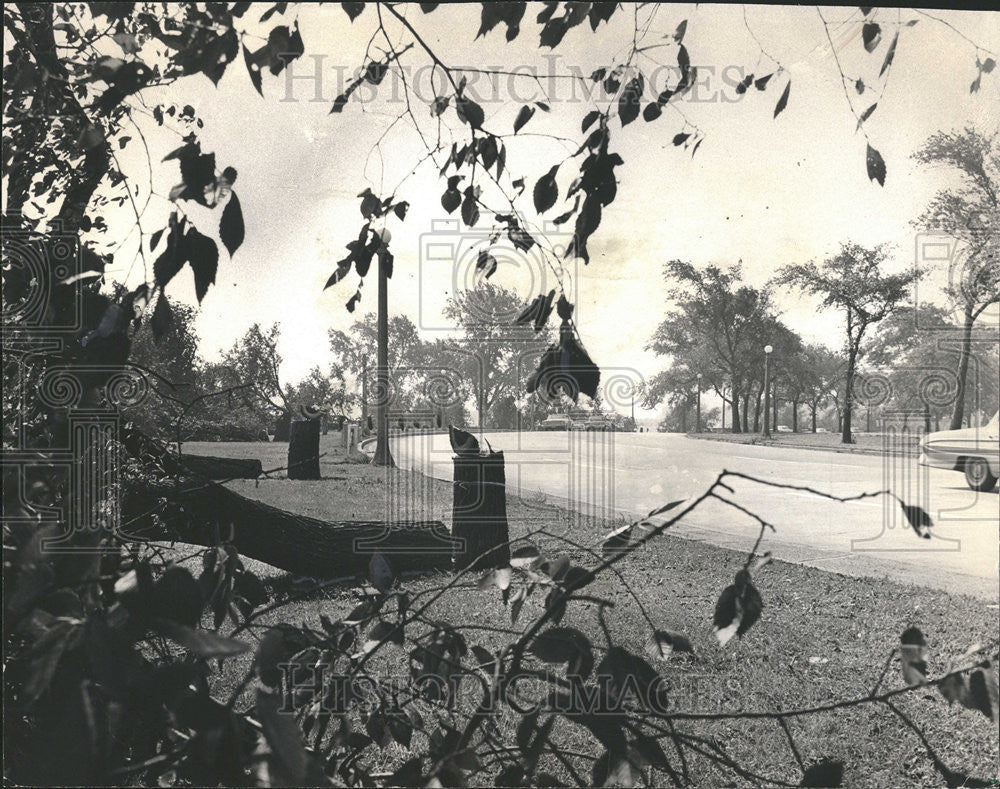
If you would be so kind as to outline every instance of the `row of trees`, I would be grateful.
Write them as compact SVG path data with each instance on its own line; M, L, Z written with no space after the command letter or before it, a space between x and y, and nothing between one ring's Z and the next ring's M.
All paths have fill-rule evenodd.
M834 350L822 344L808 343L781 321L773 307L773 286L755 288L743 282L739 264L724 270L713 265L701 270L677 260L664 266L675 308L657 328L647 347L671 359L671 366L653 378L646 391L645 406L667 403L664 429L685 431L696 424L691 416L698 390L715 393L724 403L720 420L719 409L703 412L700 428L723 419L734 433L759 431L765 416L777 426L782 405L790 428L800 430L800 412L804 407L813 433L828 411L847 443L853 414L857 409L898 412L905 423L915 413L927 429L940 427L942 418L958 414L968 422L973 411L990 416L997 408L997 329L983 326L968 340L947 309L934 304L904 305L906 275L888 278L873 275L885 250L867 250L851 245L821 266L789 267L778 279L812 289L825 281L838 296L846 316L845 350ZM774 348L768 360L771 414L763 415L765 346ZM846 281L868 279L835 292L833 288L838 270Z
M647 407L666 402L683 429L695 387L714 390L730 408L733 433L760 429L762 402L771 399L776 424L779 397L790 405L792 429L798 429L798 405L809 405L814 432L819 407L832 401L844 443L851 443L855 406L890 406L904 413L920 411L929 430L932 415L939 424L942 409L951 410L950 429L968 424L970 408L990 413L996 409L996 326L981 326L983 313L1000 301L1000 149L997 132L987 136L968 128L932 135L914 156L925 165L949 167L958 177L958 186L941 189L914 224L917 229L947 236L954 244L943 292L958 321L942 306L909 303L914 283L925 273L915 267L888 273L891 251L885 244L868 248L850 241L825 260L784 266L767 286L758 289L742 282L741 266L697 268L683 261L668 261L664 271L675 307L655 332L647 348L672 359L670 367L653 378L645 396ZM782 323L772 303L776 286L818 297L821 308L837 310L843 317L845 334L839 349L804 343L801 337ZM771 345L770 393L764 393L765 350Z
M178 440L259 440L274 432L275 422L303 409L322 410L329 418L350 417L367 421L377 397L377 330L375 314L369 313L344 331L331 329L327 335L333 360L326 370L316 365L301 381L284 381L280 374L282 358L278 351L279 325L266 328L254 323L217 362L200 357L193 310L184 304L171 303L173 320L158 342L150 330L142 329L134 336L131 363L147 371L154 395L131 409L129 415L157 433ZM423 339L409 316L395 315L389 321L389 412L408 427L471 424L473 412L482 424L501 429L536 424L560 404L549 404L525 390L525 382L552 339L551 329L535 332L531 326L511 326L512 319L526 308L516 293L486 281L478 287L449 299L445 313L459 331L449 338Z

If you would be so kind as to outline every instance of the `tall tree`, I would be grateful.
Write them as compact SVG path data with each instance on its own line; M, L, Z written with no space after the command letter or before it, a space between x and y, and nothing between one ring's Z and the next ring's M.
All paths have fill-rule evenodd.
M330 329L328 333L328 340L337 366L350 380L347 385L354 390L346 399L349 404L358 403L363 416L368 415L368 409L376 397L378 333L376 313L368 313L360 320L356 321L345 331ZM412 371L421 352L421 340L413 321L405 315L393 315L387 321L388 339L387 348L390 406L393 411L406 410L411 386ZM362 400L367 392L367 402Z
M495 409L507 398L518 399L524 392L526 380L534 370L538 360L551 341L551 332L547 330L536 331L531 325L511 325L527 306L519 294L484 280L474 288L460 293L447 300L445 314L461 332L454 342L456 364L468 380L476 408L480 426L495 426Z
M665 263L664 276L671 287L668 294L674 306L657 328L646 347L659 355L668 356L673 360L670 374L664 378L654 378L645 396L645 405L649 407L661 401L664 395L676 392L678 386L693 387L697 374L701 372L703 386L710 387L732 407L734 433L745 430L747 408L754 389L759 398L763 367L763 349L775 324L769 291L743 284L740 264L724 269L714 265L698 268L688 262L673 260Z
M818 265L814 262L784 266L775 281L821 298L821 307L842 310L845 317L845 351L847 358L842 426L842 443L849 444L854 442L851 425L854 381L858 363L863 354L863 344L867 332L888 316L907 299L911 287L918 275L914 270L891 275L884 272L883 267L888 258L888 247L883 245L867 248L852 242L843 243L839 252Z
M224 355L223 363L231 372L233 385L248 385L266 409L290 415L292 405L280 380L279 371L282 360L277 348L280 331L279 325L275 323L265 330L258 323L254 323L233 345Z
M966 386L976 321L990 305L1000 303L1000 167L1000 130L986 136L967 126L963 131L939 132L928 138L914 156L920 163L947 168L958 173L961 179L959 186L939 190L915 224L923 229L949 235L960 244L953 258L946 292L962 315L961 351L957 363L958 392L951 415L950 429L961 428L967 405Z

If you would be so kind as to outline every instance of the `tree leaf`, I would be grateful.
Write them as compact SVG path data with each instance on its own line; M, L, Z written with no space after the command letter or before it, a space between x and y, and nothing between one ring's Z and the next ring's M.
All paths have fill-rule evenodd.
M687 26L687 19L680 22L674 32L672 37L677 44L681 44L685 35Z
M926 641L919 628L912 626L904 631L901 636L899 650L904 680L910 685L918 685L926 682L927 668L926 658L927 654Z
M879 73L880 78L890 66L893 60L899 36L897 32L894 36L887 52Z
M160 291L157 302L150 320L150 327L153 333L154 341L158 341L164 337L170 325L172 317L171 307L165 294Z
M556 664L567 663L567 673L585 678L589 676L594 666L593 652L589 639L579 630L566 627L556 627L544 631L536 637L529 648L530 653L544 662Z
M473 129L480 129L485 118L483 108L475 102L463 96L456 96L456 109L459 119L466 123Z
M543 213L552 207L555 203L558 197L558 188L555 177L560 165L555 165L549 171L537 181L533 191L533 200L535 209L539 213Z
M635 120L639 114L641 101L644 89L644 76L640 73L627 83L619 99L618 108L619 119L623 127Z
M643 118L645 122L650 122L661 116L662 110L658 102L652 102L645 107L643 111Z
M536 111L534 107L530 105L522 105L514 122L514 132L516 133L529 121Z
M790 78L775 107L773 117L777 117L785 108L787 105L790 89Z
M395 576L392 568L388 561L379 553L373 554L369 563L368 578L374 587L384 594L391 588L395 579Z
M343 9L348 16L351 22L352 22L364 11L365 3L363 2L342 2L341 5Z
M930 529L933 525L933 521L927 512L917 505L910 505L904 504L901 500L900 505L907 520L911 527L917 535L926 539L930 539Z
M755 88L759 91L764 91L768 83L774 75L773 73L759 78L755 80L754 84Z
M474 186L468 186L465 191L465 196L461 208L461 213L463 221L467 226L472 227L478 222L480 213L476 197Z
M300 729L295 717L282 711L283 701L280 692L271 692L259 685L256 694L256 715L272 752L270 780L276 785L295 786L330 786L331 782L324 773L320 764L305 747Z
M448 214L453 213L457 207L458 208L462 201L461 195L457 189L453 189L449 188L443 193L441 199L441 204Z
M875 110L879 102L875 102L865 110L859 118L857 128L860 129L862 125L872 114Z
M841 787L843 777L843 762L834 760L825 759L812 765L805 769L800 785L802 787Z
M202 658L222 658L244 653L249 650L250 645L246 642L222 636L212 631L199 628L189 627L167 619L159 619L155 621L155 628L162 634L176 642L193 654Z
M871 22L867 22L863 25L862 32L862 37L865 50L869 53L873 52L878 45L881 39L881 28L877 23Z
M678 133L673 138L672 142L674 146L679 146L683 144L690 137L690 133Z
M584 132L602 116L599 110L592 110L585 115L581 123L581 131Z
M663 660L668 660L673 652L686 652L693 653L693 648L688 637L681 633L665 630L653 630L647 642L646 651L650 657Z
M878 182L880 186L884 186L886 175L886 168L885 163L880 153L868 143L866 154L866 165L869 178Z

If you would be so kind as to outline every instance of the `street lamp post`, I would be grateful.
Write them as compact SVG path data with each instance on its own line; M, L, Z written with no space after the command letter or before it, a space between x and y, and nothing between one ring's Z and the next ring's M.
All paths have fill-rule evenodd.
M763 435L769 439L771 435L769 420L769 401L770 397L769 386L769 357L773 350L772 345L767 345L764 349L765 354L764 375L764 402L763 415L764 419L763 426Z
M702 374L698 373L696 377L697 381L696 417L696 421L695 432L701 432L701 390Z

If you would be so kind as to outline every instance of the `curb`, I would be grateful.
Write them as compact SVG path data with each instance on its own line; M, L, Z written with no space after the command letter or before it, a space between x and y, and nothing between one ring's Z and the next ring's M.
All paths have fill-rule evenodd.
M873 456L883 456L883 451L879 449L856 447L841 445L827 447L786 442L754 442L734 441L718 438L712 438L690 434L685 434L686 439L712 441L719 443L727 443L736 446L750 446L768 448L786 448L839 453L844 454L857 454ZM912 454L918 454L915 446Z

